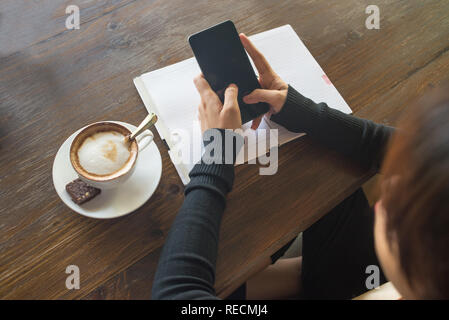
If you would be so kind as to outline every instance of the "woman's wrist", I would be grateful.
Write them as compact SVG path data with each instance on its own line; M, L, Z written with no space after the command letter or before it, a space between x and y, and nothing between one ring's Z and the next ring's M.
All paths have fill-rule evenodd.
M295 132L300 132L304 129L300 125L305 115L309 113L314 113L316 104L311 100L305 97L289 85L285 102L281 109L278 113L272 115L270 119L271 120L285 127L290 131Z

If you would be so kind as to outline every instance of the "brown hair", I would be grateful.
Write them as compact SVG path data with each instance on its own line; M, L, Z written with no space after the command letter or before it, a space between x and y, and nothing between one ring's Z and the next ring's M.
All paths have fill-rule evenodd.
M438 299L449 298L449 89L435 92L407 110L399 123L398 130L391 140L383 166L381 182L382 188L382 202L386 210L386 224L387 236L391 243L396 243L398 248L400 265L404 272L411 288L418 298L427 299Z

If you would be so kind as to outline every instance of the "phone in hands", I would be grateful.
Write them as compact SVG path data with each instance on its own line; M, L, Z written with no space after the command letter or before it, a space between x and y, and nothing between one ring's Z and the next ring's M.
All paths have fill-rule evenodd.
M269 111L269 106L265 103L247 104L243 102L243 98L254 90L260 88L259 82L245 50L242 44L238 33L232 21L229 20L224 22L190 36L189 41L191 47L202 72L205 78L224 104L224 92L229 85L233 83L238 86L238 101L243 124Z

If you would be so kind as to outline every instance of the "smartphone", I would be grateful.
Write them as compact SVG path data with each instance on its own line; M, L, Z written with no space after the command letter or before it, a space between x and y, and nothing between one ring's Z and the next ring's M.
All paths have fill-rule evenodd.
M224 102L224 91L232 82L238 86L238 101L243 124L265 113L269 110L269 106L265 103L249 104L245 104L242 99L246 95L260 87L259 82L233 22L229 20L192 35L189 38L189 42L197 61L204 76L212 88L217 94L222 102Z

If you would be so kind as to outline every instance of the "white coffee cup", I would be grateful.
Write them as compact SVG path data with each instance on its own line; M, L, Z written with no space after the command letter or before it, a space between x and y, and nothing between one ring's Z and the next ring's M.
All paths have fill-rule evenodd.
M109 174L96 174L89 172L82 167L78 155L78 151L86 139L100 132L107 132L111 131L119 133L125 137L131 134L130 130L122 125L111 122L102 121L102 122L93 123L79 132L72 142L70 149L70 162L80 178L88 184L101 189L112 189L122 184L133 174L138 157L139 151L143 150L153 141L154 137L151 131L145 130L134 139L129 142L129 150L130 154L128 159L123 166L119 169Z

